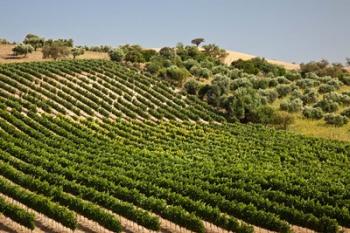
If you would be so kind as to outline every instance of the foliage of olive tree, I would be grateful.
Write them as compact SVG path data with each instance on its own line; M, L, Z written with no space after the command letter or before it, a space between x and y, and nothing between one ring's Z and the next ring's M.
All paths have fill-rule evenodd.
M43 56L44 59L48 58L52 58L56 61L59 57L60 58L68 57L71 51L70 52L70 48L73 42L70 40L66 40L61 39L57 40L50 40L46 41L44 45L42 50Z
M20 45L16 45L12 50L15 56L22 55L24 55L26 57L28 53L32 53L34 50L34 49L31 45L27 44L18 44Z
M34 49L34 51L36 51L38 47L39 48L43 47L45 40L45 39L36 35L32 34L27 34L23 42L25 44L27 44L31 45Z
M108 54L109 54L110 59L113 61L119 62L123 61L124 57L125 57L125 53L124 52L121 48L116 48L118 49L110 50Z
M86 51L82 48L76 47L72 49L71 48L71 53L73 57L74 60L77 56L83 55L85 52Z

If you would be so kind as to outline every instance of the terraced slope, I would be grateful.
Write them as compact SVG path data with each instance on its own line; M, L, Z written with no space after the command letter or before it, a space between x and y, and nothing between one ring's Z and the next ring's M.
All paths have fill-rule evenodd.
M0 66L0 213L7 217L14 226L22 226L19 231L52 232L160 232L233 232L240 233L259 232L263 229L276 232L305 232L309 229L318 232L338 232L343 227L350 227L350 172L350 143L308 138L258 126L225 123L222 118L201 101L180 95L161 81L143 76L122 66L107 61L90 61L68 62L64 61ZM222 122L217 124L209 121Z

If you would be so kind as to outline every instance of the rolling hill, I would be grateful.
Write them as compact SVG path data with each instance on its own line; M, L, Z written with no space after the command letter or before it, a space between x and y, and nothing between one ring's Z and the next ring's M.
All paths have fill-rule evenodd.
M39 49L30 54L25 57L16 58L11 56L14 45L0 45L0 63L11 63L22 62L41 61L50 60L48 59L43 59L42 56L41 50ZM228 55L224 62L229 65L231 62L239 59L246 60L256 57L256 56L244 53L233 51L227 50ZM109 60L109 57L107 53L101 52L86 51L83 55L78 57L78 59L104 59ZM269 62L273 64L280 65L286 68L291 70L295 69L299 69L299 65L286 62L272 59L268 59ZM159 51L159 48L153 48L158 51Z
M0 221L10 228L20 231L47 232L234 232L305 232L309 230L326 233L339 232L341 228L347 233L350 226L350 177L347 171L350 165L350 144L338 141L310 138L251 124L227 123L224 117L197 97L182 94L166 82L140 73L123 65L104 60L72 60L53 62L36 62L0 65L0 211L4 216Z

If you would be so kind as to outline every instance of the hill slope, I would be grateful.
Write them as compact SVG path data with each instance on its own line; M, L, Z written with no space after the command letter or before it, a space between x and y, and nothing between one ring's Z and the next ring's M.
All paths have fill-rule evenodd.
M4 44L0 44L0 64L3 63L19 63L23 62L42 61L48 61L53 59L43 59L43 56L40 48L32 53L27 55L26 57L21 56L17 57L13 57L12 54L13 54L12 49L16 46L12 45ZM84 51L86 52L82 55L77 57L77 59L104 59L108 60L109 58L108 54L103 52Z
M161 119L192 120L196 121L225 120L213 111L208 105L194 97L188 97L178 94L165 83L159 80L141 75L138 73L109 61L95 60L87 60L85 61L71 61L36 63L25 63L0 66L0 74L1 96L4 101L16 100L21 102L26 111L33 108L40 112L67 114L75 118L80 117L93 117L101 119L105 117L115 119L119 117L156 120Z
M234 61L240 59L244 60L248 60L256 57L256 56L244 53L233 51L227 50L228 56L226 57L224 62L227 64L231 64ZM283 66L285 68L289 70L297 70L300 68L298 64L294 64L282 61L270 59L267 59L268 62L272 64Z
M230 124L203 102L193 97L182 96L163 82L140 74L123 66L108 61L94 60L70 61L0 65L0 212L12 221L36 232L47 232L48 228L55 232L85 232L92 227L97 232L227 232L246 233L261 232L261 228L277 232L303 232L304 228L326 233L339 232L341 226L350 227L350 177L348 171L350 164L350 144L336 141L309 138L254 125Z

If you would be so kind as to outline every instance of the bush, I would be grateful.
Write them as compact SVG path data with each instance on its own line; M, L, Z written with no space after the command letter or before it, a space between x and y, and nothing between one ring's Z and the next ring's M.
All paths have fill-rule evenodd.
M283 97L288 95L292 90L292 87L290 85L284 84L279 84L276 88L277 93L278 91L279 97Z
M333 80L329 80L326 84L333 86L335 89L339 89L340 87L344 85L342 82L337 79L331 79Z
M183 63L183 64L186 68L186 69L190 70L192 67L197 66L198 68L199 64L198 61L195 60L191 58L192 59L185 60Z
M249 60L245 60L239 59L236 61L231 62L231 66L242 70L247 73L254 74L262 73L265 74L271 73L275 76L279 76L283 75L287 72L286 71L283 67L276 65L274 65L268 62L263 58L256 57Z
M290 81L286 78L284 76L280 76L276 78L279 84L289 84L292 82Z
M279 84L277 80L273 78L269 78L269 87L275 87Z
M233 95L229 97L224 101L223 106L227 110L228 118L232 121L239 121L243 123L251 122L256 121L259 107L261 107L262 103L262 99L259 95L255 89L249 88L239 88Z
M221 93L223 94L227 93L230 89L231 81L228 77L223 75L219 75L217 74L212 81L212 85L217 85L220 89Z
M304 105L309 104L316 103L318 99L318 93L316 91L312 90L307 90L309 91L306 91L304 95L301 96L301 100L303 101Z
M293 112L297 112L301 111L302 107L303 107L303 103L301 99L294 99L290 101L285 101L280 104L280 109L284 111Z
M350 104L350 96L340 94L333 92L329 93L328 93L323 96L324 99L336 102L339 104L348 105Z
M350 76L343 76L339 78L340 81L346 85L350 85Z
M18 44L20 45L16 45L12 50L15 56L22 55L27 56L28 53L32 53L34 50L34 48L29 44Z
M315 87L319 85L320 83L321 82L312 79L306 78L304 79L303 79L296 81L296 85L299 87L303 89L308 88Z
M273 123L277 129L282 129L287 130L289 125L293 124L295 120L293 116L287 113L280 112L282 113L276 113L273 120Z
M272 103L278 98L278 94L276 90L259 90L259 94L263 97L265 97L268 103Z
M301 79L301 76L299 72L295 71L286 71L288 72L284 75L288 80L293 81L295 81Z
M339 77L345 73L346 73L342 65L336 64L329 64L329 62L325 60L322 60L317 62L313 61L305 64L300 64L300 66L301 74L304 76L308 73L312 72L318 76L324 76Z
M319 77L318 80L319 81L323 83L326 83L332 80L333 78L330 76L325 76L323 77Z
M322 94L331 92L336 90L336 89L333 85L325 84L321 84L319 87L318 92Z
M334 114L327 114L324 118L327 124L335 125L335 126L339 127L344 125L348 123L348 118L346 116Z
M347 108L343 110L341 114L342 116L346 116L346 117L350 118L350 108Z
M197 95L198 91L199 91L200 85L197 81L193 80L189 80L189 81L185 83L184 87L187 93L191 95Z
M174 65L170 66L171 67L161 69L159 75L165 78L167 78L174 82L179 86L181 86L186 78L191 75L189 73L185 68L180 68Z
M109 51L109 53L108 53L111 60L114 61L119 62L123 61L123 60L125 56L125 54L123 50L119 48Z
M202 68L201 70L200 68L200 73L199 77L207 79L212 75L211 71L207 68Z
M42 49L43 58L52 58L55 60L59 58L63 58L69 56L70 52L70 49L73 45L73 41L71 40L59 39L57 40L50 40L46 41Z
M253 86L253 85L248 78L240 78L233 80L230 87L231 90L235 90L239 88L252 88Z
M350 105L350 96L346 95L341 95L341 102L342 104L347 106Z
M203 78L207 79L208 78L212 75L210 70L206 68L203 68L197 65L195 65L191 67L190 72L193 75L197 77Z
M258 89L267 89L269 86L269 82L270 80L266 78L255 78L251 80L253 87L253 88Z
M249 116L248 121L254 123L260 123L265 125L272 124L273 124L275 117L276 114L273 108L269 106L263 105L259 107L258 107L255 112L254 112Z
M160 70L162 67L162 65L158 62L154 61L156 62L149 62L147 63L145 68L147 72L148 72L152 74L158 74Z
M342 92L342 95L346 95L350 97L350 92Z
M315 107L319 107L325 112L332 113L330 112L335 112L337 111L339 107L338 103L335 102L331 100L324 99L320 101L313 106Z
M322 109L318 107L314 108L310 107L306 107L303 111L303 116L310 119L320 119L324 116L323 115Z
M291 99L295 99L299 98L299 100L302 96L302 92L301 94L300 90L296 89L292 91L291 94Z

